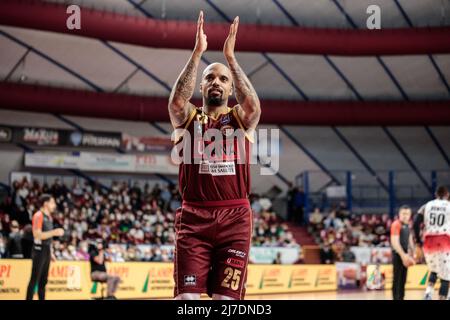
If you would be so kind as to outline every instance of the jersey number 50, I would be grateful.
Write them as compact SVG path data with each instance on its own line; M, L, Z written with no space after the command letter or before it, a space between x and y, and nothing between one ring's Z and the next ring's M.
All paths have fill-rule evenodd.
M438 225L436 226L443 226L445 221L445 215L443 214L430 213L430 222L429 220L430 226Z

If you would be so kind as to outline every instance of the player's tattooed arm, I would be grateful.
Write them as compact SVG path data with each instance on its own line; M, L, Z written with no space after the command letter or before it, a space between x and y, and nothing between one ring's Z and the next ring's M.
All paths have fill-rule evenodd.
M203 12L201 11L198 18L196 40L195 47L188 62L187 63L177 79L172 89L169 99L169 114L173 126L176 127L184 123L190 113L194 107L189 101L192 97L195 89L196 79L198 68L202 54L207 50L207 41L206 36L203 30Z
M223 51L231 72L236 93L236 99L241 107L237 110L244 124L248 128L255 128L259 120L261 112L259 97L247 76L238 63L234 51L239 21L239 17L236 17L231 25L229 34L225 42Z
M174 127L181 125L187 118L193 107L188 101L192 98L195 87L196 79L196 74L198 66L198 61L193 52L191 57L181 73L178 78L171 92L169 99L169 113L171 122Z

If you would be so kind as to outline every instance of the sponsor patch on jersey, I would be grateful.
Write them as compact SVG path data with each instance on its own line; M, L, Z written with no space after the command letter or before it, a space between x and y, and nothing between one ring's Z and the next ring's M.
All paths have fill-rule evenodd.
M225 263L233 267L240 268L244 268L245 264L244 260L233 258L228 258Z
M221 124L223 125L227 124L231 122L230 114L228 114L224 115L221 119Z
M227 137L232 136L235 130L234 129L231 125L225 125L223 126L222 126L220 130L223 135Z
M214 176L234 175L236 174L235 169L235 163L233 162L216 162L212 163L205 161L203 161L199 166L199 174L210 174Z
M194 275L185 275L184 278L184 285L187 286L195 286L196 284L196 276Z
M199 166L199 174L207 174L211 173L209 171L209 162L205 161L202 161Z

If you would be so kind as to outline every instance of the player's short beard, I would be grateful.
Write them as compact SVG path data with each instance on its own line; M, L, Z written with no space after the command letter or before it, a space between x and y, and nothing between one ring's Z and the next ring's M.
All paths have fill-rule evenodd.
M223 105L225 101L222 97L223 96L208 96L207 101L207 105L210 106L219 106Z

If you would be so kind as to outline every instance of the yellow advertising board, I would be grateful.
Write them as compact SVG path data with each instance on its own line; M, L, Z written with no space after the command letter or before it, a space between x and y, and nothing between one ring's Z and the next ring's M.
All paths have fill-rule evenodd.
M408 289L425 289L429 275L429 271L426 265L415 265L408 268L408 272L407 277L405 288ZM385 274L385 289L388 290L392 289L393 275L393 265L380 265L380 271ZM373 275L376 265L368 265L366 273L368 279Z
M154 263L132 262L126 263L107 263L107 269L109 274L121 277L121 282L116 293L116 298L121 299L157 298L166 297L172 297L174 288L173 271L173 263ZM90 297L97 297L100 295L98 286L90 282Z
M0 259L0 300L8 299L9 300L24 300L26 296L26 292L31 272L31 260L15 259Z
M52 300L65 300L86 299L89 295L89 288L90 278L89 273L90 271L89 264L83 261L59 261L50 263L48 282L46 288L46 298Z
M247 282L247 294L286 293L337 290L337 280L336 267L332 265L259 265L251 264L248 269ZM107 269L109 273L120 277L121 281L116 296L120 299L136 299L169 298L173 297L173 263L131 262L125 263L107 263ZM60 261L51 263L46 293L47 299L89 299L100 297L100 284L91 282L89 273L90 269L89 262ZM0 299L25 299L26 292L31 270L31 260L15 260L1 259L0 264ZM406 289L419 289L425 287L428 273L425 265L409 267ZM386 289L390 289L392 285L392 265L381 265L381 270L386 275ZM370 265L367 269L367 277L373 272L375 265Z
M337 290L337 280L336 269L334 265L250 265L248 270L247 289L248 294L284 293L320 291L333 290Z

